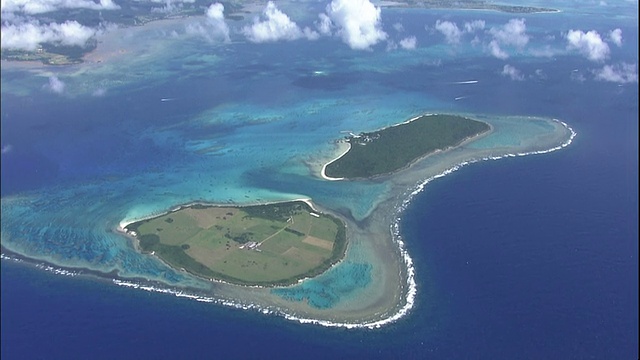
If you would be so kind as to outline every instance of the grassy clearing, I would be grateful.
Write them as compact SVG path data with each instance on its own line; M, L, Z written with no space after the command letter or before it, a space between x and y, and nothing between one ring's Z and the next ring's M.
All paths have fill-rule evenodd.
M293 283L299 279L321 273L342 257L346 248L346 236L345 225L338 219L325 214L316 214L304 201L245 207L216 207L192 206L154 218L131 224L125 229L130 233L134 232L143 251L152 252L169 264L205 278L212 278L247 285L281 285Z

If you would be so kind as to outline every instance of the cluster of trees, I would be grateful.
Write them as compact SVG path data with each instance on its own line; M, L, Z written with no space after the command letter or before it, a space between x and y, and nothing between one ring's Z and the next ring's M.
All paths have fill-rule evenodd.
M370 133L364 133L357 137L348 138L352 148L343 156L326 167L325 174L331 177L340 178L367 178L394 172L409 165L416 160L430 153L457 145L466 139L491 129L486 123L454 115L431 115L421 117L411 122Z

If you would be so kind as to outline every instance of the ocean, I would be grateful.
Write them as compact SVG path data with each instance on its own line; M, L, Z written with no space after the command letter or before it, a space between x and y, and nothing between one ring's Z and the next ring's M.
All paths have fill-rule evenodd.
M341 135L327 118L339 118L338 130L360 128L364 131L405 120L408 115L428 110L500 115L525 115L556 118L568 123L578 134L570 146L552 153L477 162L430 182L403 211L399 229L416 270L417 298L408 315L378 329L343 329L295 322L276 315L117 286L108 279L88 275L66 276L58 271L7 259L1 260L2 357L8 359L251 358L568 359L637 359L638 351L638 84L596 81L592 71L603 66L573 53L542 57L519 54L505 61L490 57L471 45L451 49L425 27L442 18L461 23L480 18L499 25L519 16L489 12L382 10L387 25L402 22L406 33L424 32L417 42L430 50L417 53L423 58L387 53L383 46L352 60L347 49L321 61L337 45L325 40L311 46L294 43L266 44L258 55L272 62L239 64L234 72L215 73L195 59L186 71L181 60L164 57L148 84L141 64L132 74L141 78L123 85L105 75L97 74L107 92L103 98L73 94L61 101L59 96L39 89L47 78L26 77L31 97L4 91L5 86L15 86L26 72L2 70L2 146L10 146L2 158L3 234L40 240L20 242L22 251L72 265L82 263L161 277L168 282L184 280L155 262L130 255L115 235L104 235L123 218L158 211L199 195L206 199L261 201L310 193L338 208L346 204L328 199L337 193L354 200L353 214L375 202L385 186L376 183L329 188L305 178L296 156L305 145L325 149L330 138ZM611 48L609 63L637 63L638 18L620 18L615 11L600 13L579 7L557 14L525 15L532 43L554 34L553 49L565 49L561 33L573 29L608 31L621 27L625 46ZM59 75L70 91L93 91L91 82L61 71ZM308 58L293 60L284 55L294 45L319 62L299 69ZM527 77L518 81L499 74L507 62ZM7 199L36 198L34 207L21 208ZM334 75L319 80L307 75L319 67ZM213 160L198 153L203 147L220 153ZM478 84L449 86L445 83L475 79ZM248 92L241 84L249 79L259 86ZM241 55L252 50L241 44L235 50ZM295 180L273 175L275 168ZM158 106L158 98L173 99ZM183 71L184 78L168 81Z

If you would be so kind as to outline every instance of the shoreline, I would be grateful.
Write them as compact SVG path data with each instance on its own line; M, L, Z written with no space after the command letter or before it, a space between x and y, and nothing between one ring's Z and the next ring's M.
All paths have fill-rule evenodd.
M300 306L295 302L289 306L279 307L274 311L264 310L263 303L259 301L252 303L255 308L266 314L274 313L289 320L305 324L313 324L327 327L356 328L365 328L370 329L379 328L397 321L410 313L413 308L418 291L413 260L406 248L400 229L400 225L403 214L411 200L424 189L427 184L434 180L454 172L467 165L488 160L495 160L512 157L547 153L561 149L569 145L575 136L575 132L566 124L556 119L543 119L561 125L569 134L563 135L564 140L559 144L554 146L523 151L504 151L497 149L499 155L482 155L470 158L463 154L460 160L445 166L442 170L426 178L422 177L417 182L401 185L404 190L397 203L390 198L385 201L386 205L377 205L371 212L378 214L373 216L384 216L385 222L379 227L387 229L387 235L380 234L385 248L393 249L402 265L394 276L402 279L400 283L393 283L393 287L399 291L394 301L388 302L375 314L385 314L376 319L372 318L373 310L365 311L369 308L357 308L354 315L348 315L341 310L329 319L322 315L324 311L316 309L300 311ZM472 142L493 132L494 127L490 124L491 128L483 133L463 140L457 147ZM478 150L469 149L468 152L493 153L492 149ZM424 172L419 168L409 174L421 174ZM443 155L443 151L429 155ZM429 156L425 156L415 162L419 162ZM351 247L351 236L348 241ZM558 129L554 133L559 136Z
M240 285L220 284L222 292L216 291L196 290L194 286L169 284L164 282L136 277L124 279L116 273L95 271L101 279L110 279L114 284L154 292L166 293L203 302L209 302L237 308L255 310L265 314L281 316L288 320L330 327L375 329L394 322L411 313L418 290L412 258L406 248L400 229L403 214L411 200L424 189L427 184L434 180L447 175L469 164L512 157L547 153L565 148L572 142L577 134L568 125L558 119L543 119L558 124L552 138L544 139L548 146L531 144L504 148L472 149L447 157L447 162L431 171L425 172L435 160L420 164L411 171L393 179L394 188L401 191L386 199L383 204L376 205L372 212L378 223L374 229L386 229L386 234L379 233L377 239L370 239L384 245L379 251L389 257L388 249L394 249L397 253L400 273L391 277L401 279L401 283L387 283L375 287L374 295L380 289L391 298L381 299L382 305L369 304L359 308L357 300L347 300L348 306L329 310L307 309L298 302L289 302L265 293L266 289L245 288ZM377 265L387 270L397 269L394 264L385 262ZM295 200L271 201L265 203L280 203L298 200L313 203L310 199L293 199ZM208 205L212 203L193 201L189 205ZM180 209L182 205L168 209L164 214ZM372 230L370 226L365 226L365 234ZM129 224L133 222L125 219L120 224ZM464 144L477 139L465 139ZM381 258L373 257L370 261L374 262ZM362 237L362 231L354 235ZM560 133L560 124L565 130ZM347 242L351 246L350 235ZM149 217L156 217L161 215L155 214ZM361 237L355 241L362 241ZM355 306L352 311L350 306Z
M315 211L319 211L310 198L296 198L296 199L277 201L278 200L241 204L226 204L203 201L196 201L177 205L168 210L162 211L161 212L131 220L121 220L115 230L119 232L125 232L125 228L130 224L155 218L186 208L194 206L219 207L239 207L258 206L292 202L298 202L298 201L306 203L309 207Z
M132 234L126 227L132 224L156 218L184 209L191 208L195 206L226 208L240 208L252 206L263 206L301 202L305 203L314 212L322 214L328 214L339 219L343 223L346 231L347 225L345 221L337 216L334 212L328 211L322 211L318 209L311 199L305 198L299 198L290 200L245 204L240 205L236 204L232 205L206 202L195 202L179 205L161 213L143 217L141 219L133 221L121 221L114 231L132 241L135 249L139 253L152 256L165 265L177 272L184 272L194 277L203 281L255 289L274 289L290 287L301 283L308 279L316 277L328 271L332 268L338 265L345 259L347 250L349 243L349 238L345 239L345 250L343 255L326 269L315 275L305 276L290 283L280 284L257 285L236 283L215 278L207 278L182 268L177 268L160 257L156 255L154 251L150 252L145 252L140 246L138 237Z
M490 135L494 131L494 127L489 123L480 120L472 119L466 116L459 115L470 120L481 122L489 126L489 130L484 131L475 135L463 139L459 142L443 149L437 149L420 156L404 166L396 170L389 173L379 174L369 178L376 178L391 175L404 170L410 167L415 163L423 159L436 154L449 151L462 146L486 136ZM363 179L365 178L356 178L348 179L343 177L341 178L334 178L326 175L326 167L346 155L351 150L351 145L348 140L344 141L349 145L346 150L341 153L336 157L323 165L321 171L321 177L326 180L332 181ZM433 113L428 113L419 115L400 123L391 125L372 131L373 132L380 132L390 128L408 124L423 117L442 115L446 115L447 114ZM353 134L351 138L356 137Z
M344 180L344 178L335 178L327 176L325 172L327 166L336 161L342 157L347 153L348 153L351 148L351 144L349 142L345 141L340 141L340 145L342 143L347 144L345 145L343 150L339 144L338 147L339 147L338 151L338 155L334 158L328 162L323 165L320 172L321 177L326 180L331 181L335 181Z

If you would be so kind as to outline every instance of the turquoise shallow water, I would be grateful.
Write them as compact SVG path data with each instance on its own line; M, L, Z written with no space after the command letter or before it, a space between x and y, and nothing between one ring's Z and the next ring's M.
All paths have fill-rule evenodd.
M102 280L47 265L32 266L6 258L13 255L2 249L1 359L154 359L197 358L246 359L270 357L316 359L638 359L638 83L622 84L594 80L594 72L605 65L638 64L637 1L510 0L514 3L559 7L563 13L518 15L493 12L382 10L383 25L393 41L415 34L418 47L414 52L388 51L383 43L368 52L351 51L337 38L308 44L304 41L277 44L217 46L197 39L174 41L151 23L135 48L126 46L138 35L126 34L105 42L103 65L67 68L16 67L1 63L1 241L50 262L102 269ZM348 260L325 276L283 291L290 300L259 289L240 289L192 281L149 257L136 253L128 242L111 231L122 220L162 211L184 201L207 199L223 202L281 199L305 195L351 219L352 247ZM403 204L444 157L434 155L401 176L368 183L326 183L310 175L308 164L330 152L342 130L369 130L406 119L417 113L439 111L488 116L496 128L503 116L540 116L565 121L579 133L570 146L552 153L473 163L428 183L408 204ZM327 318L334 322L346 321L345 312L354 313L353 302L382 299L375 290L403 285L401 278L382 271L402 267L380 266L380 259L396 250L374 235L398 230L415 267L416 303L404 317L380 328L349 329L299 324L294 318ZM494 59L486 50L489 34L480 32L481 43L474 46L466 35L458 46L449 46L433 28L437 19L462 23L480 18L492 26L525 17L530 41L521 52L511 48L508 60ZM606 43L609 30L622 28L623 47L610 44L610 57L600 64L568 50L563 35L570 29L597 30ZM500 132L448 154L455 160L470 152L488 154L495 145L522 143L527 134L516 130L530 123L518 122L512 137ZM254 299L256 304L276 304L269 309L235 301L224 306L173 285L186 283L223 299ZM64 95L52 94L43 88L54 73L67 85ZM520 70L525 79L516 82L500 74L506 63ZM296 11L300 25L312 25L317 11ZM115 285L104 272L116 268L126 281ZM130 279L137 274L161 278L165 284ZM315 68L328 71L324 79L310 75ZM533 53L548 47L554 52L549 57ZM130 57L106 56L123 48ZM277 3L286 12L299 5ZM452 84L475 79L476 84Z
M501 97L521 91L517 83L498 75L505 63L487 57L484 49L469 44L452 49L423 28L441 18L444 12L389 10L389 22L404 20L407 32L420 30L422 46L414 52L384 50L356 53L334 40L256 45L245 43L204 46L202 41L184 36L184 22L154 23L149 28L125 29L104 39L104 48L91 55L106 61L58 69L3 68L2 145L11 145L11 152L3 155L2 246L17 253L69 268L87 268L128 279L145 278L173 286L196 288L214 297L237 299L251 295L259 302L297 305L321 309L337 307L380 292L377 280L403 278L392 265L387 271L380 255L387 253L397 263L401 258L395 245L379 239L368 244L363 241L368 235L363 229L375 228L382 238L389 238L393 215L371 214L379 205L391 214L421 182L475 156L498 156L516 149L536 151L559 145L568 135L542 142L540 136L553 130L543 122L507 117L513 111L509 101L483 117L494 126L494 133L444 157L434 157L396 179L350 182L328 182L317 178L312 167L333 155L335 141L352 132L370 131L406 120L422 113L441 112L470 113ZM353 222L355 247L349 251L346 261L322 276L293 288L275 291L276 300L269 291L233 289L223 285L214 285L172 270L153 257L139 254L130 242L113 231L122 222L164 212L178 205L196 201L237 204L287 200L308 197L325 209L331 209ZM550 74L558 70L554 61L513 59L530 73L539 68ZM41 87L55 74L67 85L65 95L52 94ZM542 37L548 32L543 25L550 15L529 19L532 36ZM482 13L490 24L506 24L511 15ZM566 45L559 38L549 44L560 52ZM171 29L183 34L176 38L164 36ZM436 166L432 172L415 172L430 165ZM475 19L475 14L461 13L461 19ZM530 110L533 115L551 116L547 112ZM474 79L477 84L455 84ZM186 58L176 58L175 53L188 54Z
M311 306L323 309L329 309L342 299L348 296L359 288L366 287L371 280L371 265L364 263L355 263L348 261L328 271L325 276L317 279L311 279L294 288L274 289L273 293L288 300L297 301L308 301Z

